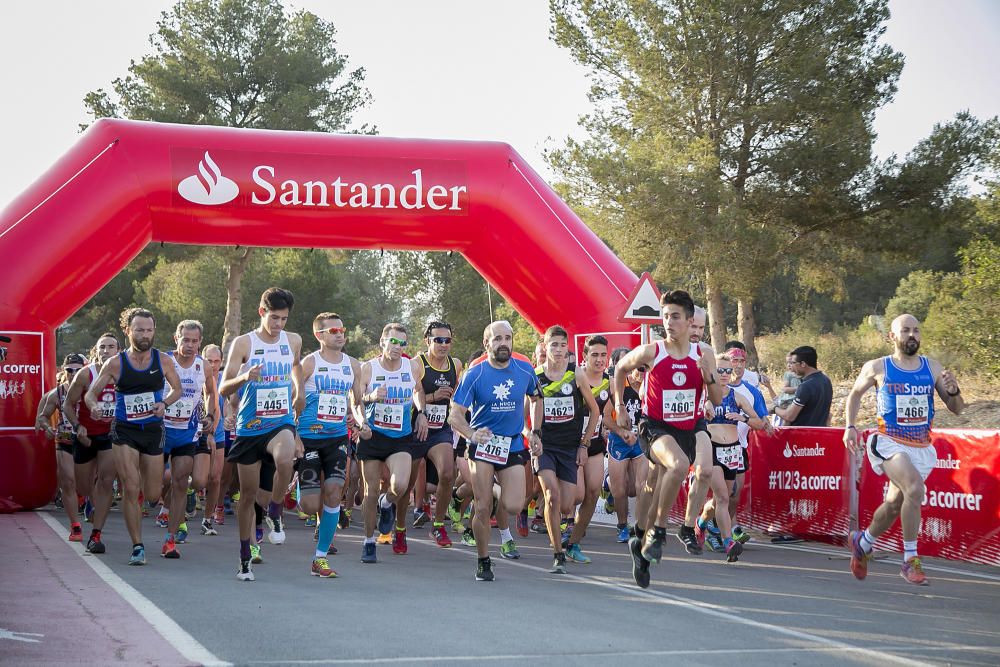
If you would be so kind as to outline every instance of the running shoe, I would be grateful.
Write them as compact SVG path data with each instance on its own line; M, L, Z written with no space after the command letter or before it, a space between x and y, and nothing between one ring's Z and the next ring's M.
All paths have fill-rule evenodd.
M304 523L305 527L318 527L318 521L316 513L311 515L307 516Z
M721 552L725 551L725 547L720 535L707 530L705 532L705 544L712 552ZM734 535L734 541L737 541Z
M627 525L626 525L618 529L618 535L617 539L618 543L628 543L630 535L629 529Z
M662 557L662 551L665 540L665 533L659 532L655 529L646 530L645 538L643 543L641 552L643 558L652 564L658 564Z
M218 505L215 510L214 524L219 525L224 525L225 521L225 513L223 505Z
M68 537L68 541L73 542L83 542L83 537L82 528L79 523L74 523L71 527L71 531Z
M331 543L327 551L328 556L329 555L336 555L338 552L338 548Z
M218 536L218 531L214 527L211 519L205 518L201 524L201 531L202 535L209 536Z
M363 543L363 549L362 551L361 562L368 564L377 562L376 551L376 547L375 543L365 542L367 543Z
M168 537L164 542L161 551L161 557L169 559L176 559L180 558L180 553L177 549L175 539L172 537Z
M477 571L475 577L475 581L494 581L495 577L493 572L492 561L488 557L486 558L479 559L477 567Z
M392 533L384 533L386 534L379 533L376 539L377 544L388 545L392 543L393 538Z
M269 529L268 540L271 544L280 545L285 542L285 533L283 529L281 516L273 518L269 516L265 515L264 519Z
M352 510L342 508L339 516L338 523L338 527L343 530L349 528L351 524L351 516Z
M452 546L452 542L443 525L433 527L430 534L440 548L449 548Z
M101 530L93 530L87 544L87 551L93 554L101 554L105 553L105 546L101 539Z
M251 565L251 561L241 560L237 575L237 579L243 581L254 581L255 579Z
M859 531L851 531L849 544L851 553L850 563L850 567L853 574L857 579L861 580L865 579L867 575L868 563L872 556L872 552L865 552L860 543L863 532Z
M604 507L607 514L615 514L615 499L613 495L609 493L607 498L606 498Z
M555 574L567 574L566 565L566 555L563 551L555 555L552 567L549 572Z
M526 509L524 509L516 515L516 531L520 537L527 537L529 534L528 513Z
M634 536L629 539L629 551L633 562L632 571L634 581L639 587L644 589L648 587L650 582L649 567L649 563L643 556L641 552L641 540Z
M400 555L404 555L407 553L408 549L406 538L406 530L394 530L392 549L395 554Z
M702 529L698 522L701 520L696 520L693 528L696 541L699 547L703 549L706 537L707 529Z
M471 547L476 547L476 540L474 536L473 532L471 528L467 528L463 533L461 541L464 546Z
M301 509L295 508L296 515L298 519L302 521L306 521L309 519L310 515L302 511Z
M502 558L515 560L520 558L520 554L516 547L516 544L513 538L502 543L500 549L500 553Z
M456 532L464 531L463 520L460 507L460 500L454 499L448 504L447 512L449 519L452 523L452 530Z
M566 552L566 557L571 561L582 564L590 564L592 559L583 553L579 544L571 544Z
M922 563L919 556L914 556L905 561L901 568L900 575L909 583L917 585L928 585L928 580L922 568Z
M737 562L743 551L743 544L735 540L731 540L725 548L727 556L727 562L732 563Z
M156 523L157 527L163 528L167 528L169 524L169 513L165 511L161 511L157 516L155 524Z
M146 564L145 552L143 545L134 545L128 564L131 566L142 566Z
M698 542L693 528L682 525L677 532L677 537L685 547L688 553L694 555L699 555L703 553L703 548Z
M733 532L732 530L734 540L743 544L747 543L751 538L750 534L746 532L742 526L737 525L733 527Z
M176 542L181 544L186 543L187 538L189 534L188 529L186 522L182 522L178 528L176 535Z
M263 528L260 526L255 526L255 542L259 545L263 544L264 536Z
M263 563L263 559L261 553L261 547L256 544L250 544L251 556L251 562L254 564L259 564Z
M185 507L186 518L190 519L195 516L196 508L196 497L194 492L192 489L188 489L186 501L186 509Z
M421 528L429 522L431 518L430 513L430 508L428 504L424 504L423 506L414 510L414 515L413 526L417 528Z
M532 521L530 525L530 531L539 534L547 534L547 529L543 518L536 515Z
M322 556L318 558L314 558L311 565L311 575L323 578L333 578L337 577L337 573L332 569L330 568L328 560Z
M385 508L386 500L386 494L382 493L379 497L378 502L378 516L377 531L384 535L388 534L392 531L395 520L395 516L396 510L395 505L391 504Z
M231 497L228 496L224 498L223 505L223 510L225 515L233 515L234 511L232 507L232 503L233 501Z

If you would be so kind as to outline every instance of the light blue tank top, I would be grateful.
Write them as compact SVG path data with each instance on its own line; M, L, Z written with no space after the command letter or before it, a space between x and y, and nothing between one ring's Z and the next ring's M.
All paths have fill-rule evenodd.
M934 414L934 379L926 357L920 356L921 364L917 370L909 371L902 369L895 365L891 357L884 357L885 377L882 385L878 387L877 398L878 428L879 432L905 444L924 446L930 443L930 435Z
M248 334L251 345L250 355L241 372L253 366L263 365L259 381L245 383L240 389L240 398L236 430L237 436L259 435L285 425L295 425L291 405L293 387L291 375L293 356L286 332L281 331L276 343L265 343L253 332Z

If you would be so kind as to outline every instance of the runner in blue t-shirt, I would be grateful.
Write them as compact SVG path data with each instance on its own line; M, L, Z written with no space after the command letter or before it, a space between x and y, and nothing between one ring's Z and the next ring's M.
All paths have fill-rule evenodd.
M484 332L484 346L488 356L487 361L472 367L465 373L453 397L448 420L453 430L468 440L467 456L472 479L475 512L472 523L479 558L475 580L493 581L492 561L488 557L489 519L493 501L494 475L501 486L501 506L497 511L509 514L519 512L524 501L525 479L523 468L531 454L538 454L542 445L538 436L528 431L524 421L528 400L537 400L540 395L537 379L530 364L511 357L513 350L513 330L507 321L490 323ZM466 412L471 412L471 421L466 421Z

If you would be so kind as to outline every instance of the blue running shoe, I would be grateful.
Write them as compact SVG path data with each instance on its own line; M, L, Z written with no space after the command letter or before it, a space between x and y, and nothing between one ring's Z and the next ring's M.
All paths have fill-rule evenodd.
M618 543L628 543L630 536L630 532L627 524L619 529L617 539Z
M379 498L379 509L377 529L379 533L386 535L392 532L395 520L395 516L396 510L395 505L390 505L388 508L384 507L385 494L381 494Z
M364 543L361 559L361 563L377 563L376 550L376 543Z
M144 546L140 545L135 545L132 551L128 564L131 566L141 566L146 564L145 552L144 551Z

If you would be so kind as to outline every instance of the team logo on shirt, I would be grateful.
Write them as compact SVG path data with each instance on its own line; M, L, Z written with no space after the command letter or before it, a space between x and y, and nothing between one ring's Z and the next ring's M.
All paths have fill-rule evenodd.
M609 394L607 390L602 390L600 393L600 401L604 401L608 400Z
M288 345L279 345L280 353L281 355L286 356L290 355L290 350Z
M401 381L404 382L410 382L410 374L406 373L402 373L401 376Z
M561 387L560 391L565 395L570 395L572 392L572 387L568 382Z
M254 418L248 422L245 426L246 428L251 430L260 428L262 424L262 420L258 418Z
M256 351L255 349L253 354L256 356L263 356L264 354L264 350L262 349L257 349Z
M514 385L513 379L509 379L493 387L493 392L496 400L501 401L507 400Z
M344 365L346 366L342 366L342 373L346 375L351 373L351 367L348 365Z
M329 369L325 367L321 367L317 369L319 373L320 372L327 372L328 370Z
M681 372L675 372L672 377L673 384L680 385L684 384L687 378L685 373Z

